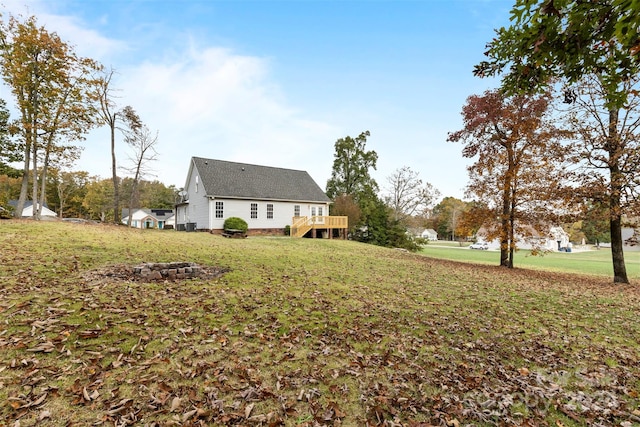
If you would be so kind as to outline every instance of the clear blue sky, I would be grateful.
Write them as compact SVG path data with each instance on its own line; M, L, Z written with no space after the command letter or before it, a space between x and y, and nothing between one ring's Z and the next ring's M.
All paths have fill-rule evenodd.
M463 197L469 161L461 157L461 146L446 142L447 133L461 128L460 111L467 97L495 86L496 82L472 77L472 67L482 59L485 44L494 36L494 29L507 24L512 2L503 0L325 1L295 0L284 1L152 0L48 0L23 2L5 1L5 13L36 15L38 22L76 47L78 53L95 59L117 71L118 105L132 105L151 130L159 132L159 160L152 165L156 175L146 177L182 188L191 156L196 156L306 170L323 189L330 176L336 139L370 130L367 148L378 152L378 168L372 174L383 190L387 185L387 179L397 168L408 166L441 191L443 196ZM82 157L75 167L106 178L110 176L108 131L104 128L90 132ZM118 151L119 163L125 165L128 157L123 146ZM1 95L12 101L5 88Z

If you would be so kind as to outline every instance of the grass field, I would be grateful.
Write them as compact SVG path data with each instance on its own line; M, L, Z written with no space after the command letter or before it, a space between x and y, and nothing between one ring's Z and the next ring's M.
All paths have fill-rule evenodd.
M607 248L601 248L600 250L576 251L570 253L562 252L553 252L538 256L532 256L529 250L517 251L514 258L514 264L516 268L522 268L595 275L613 277L611 251ZM495 265L499 263L499 251L492 251L469 250L468 245L461 247L458 243L446 242L432 242L422 249L420 253L435 258ZM631 252L625 252L625 262L629 279L640 279L640 251Z
M25 221L0 221L0 426L123 425L363 426L494 425L637 425L640 421L640 280L628 286L614 286L607 277L523 269L508 270L490 265L456 262L346 241L278 238L225 239L211 234L128 229L124 227ZM141 262L188 261L229 271L219 278L142 282L125 274Z

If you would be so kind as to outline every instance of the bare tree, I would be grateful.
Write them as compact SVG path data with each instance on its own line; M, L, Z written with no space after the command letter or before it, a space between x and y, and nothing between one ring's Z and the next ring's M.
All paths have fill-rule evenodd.
M142 178L151 172L151 168L149 166L149 162L157 160L157 152L155 149L158 137L158 133L153 134L146 125L141 124L125 133L125 142L131 147L131 152L129 156L130 166L124 169L133 174L133 178L131 192L129 200L129 212L132 212L133 206L138 184ZM131 214L126 225L131 226Z
M103 123L110 127L111 164L112 172L114 223L120 223L120 203L119 180L117 174L117 166L115 144L115 134L117 129L123 132L134 130L142 125L140 118L132 107L126 106L122 110L118 110L113 98L113 88L110 86L115 72L114 68L104 72L100 80L97 97L100 103L100 116ZM122 122L122 126L118 125Z
M419 177L419 173L412 170L410 167L405 166L398 169L390 176L386 179L389 185L385 199L388 205L393 209L395 221L402 221L409 217L416 215L425 215L434 202L440 195L439 191L432 186L432 184L423 182Z

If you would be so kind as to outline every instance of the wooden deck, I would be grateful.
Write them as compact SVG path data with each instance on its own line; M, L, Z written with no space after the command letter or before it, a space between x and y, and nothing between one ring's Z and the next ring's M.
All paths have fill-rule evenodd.
M290 233L291 237L303 237L310 231L312 231L312 237L322 237L317 234L319 233L326 232L328 238L333 238L333 230L337 229L341 230L340 234L343 239L346 239L348 226L348 216L313 216L309 217L305 216L300 217L293 217Z

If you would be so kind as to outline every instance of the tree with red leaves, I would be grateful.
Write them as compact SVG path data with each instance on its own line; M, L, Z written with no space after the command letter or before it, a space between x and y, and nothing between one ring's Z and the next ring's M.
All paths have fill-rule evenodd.
M476 159L475 163L468 168L470 179L466 195L488 208L475 210L476 214L481 215L487 239L499 238L501 245L500 265L513 269L513 258L519 239L530 237L536 234L547 235L550 222L561 207L560 187L563 179L562 166L566 151L561 142L566 133L556 127L549 113L551 95L505 97L500 91L487 91L482 96L474 95L469 97L462 111L464 128L449 134L448 141L464 143L463 156Z

